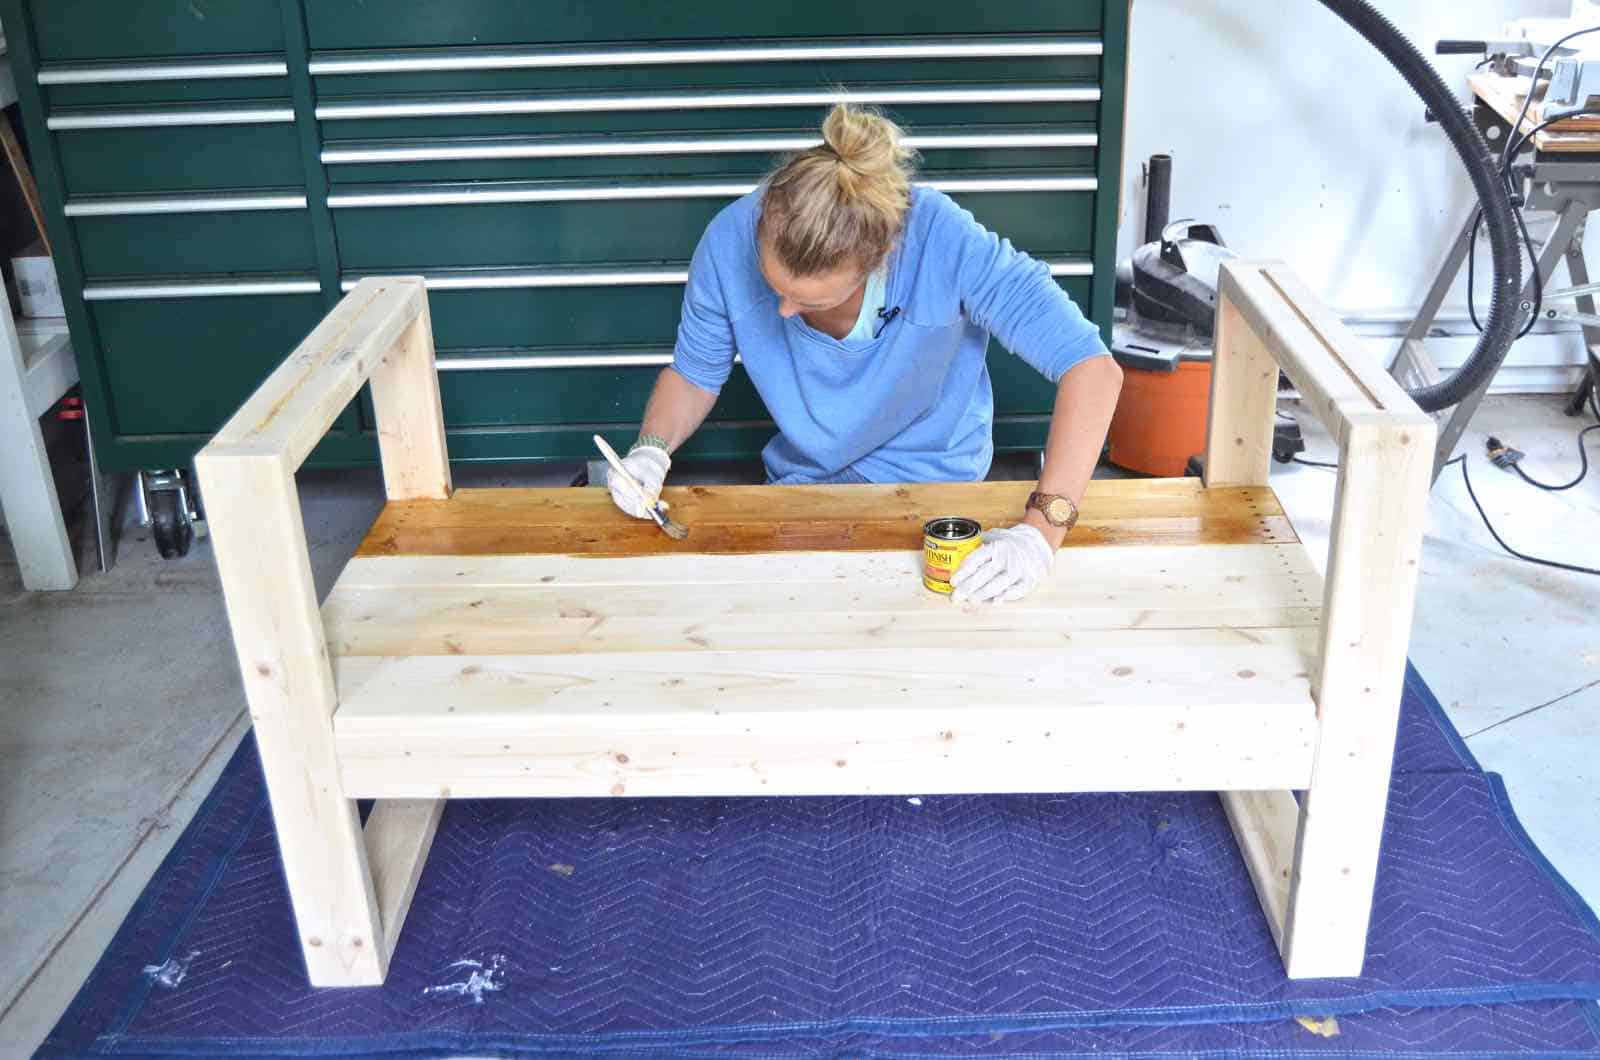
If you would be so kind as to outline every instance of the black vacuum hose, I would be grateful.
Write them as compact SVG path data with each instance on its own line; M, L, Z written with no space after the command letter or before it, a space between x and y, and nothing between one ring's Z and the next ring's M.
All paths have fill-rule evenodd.
M1490 239L1494 286L1486 327L1470 357L1452 375L1438 383L1409 391L1422 410L1432 412L1455 405L1499 368L1517 334L1521 284L1522 249L1518 241L1516 216L1503 180L1480 132L1431 64L1390 21L1364 0L1322 0L1322 4L1362 35L1401 74L1439 122L1465 165L1482 207Z

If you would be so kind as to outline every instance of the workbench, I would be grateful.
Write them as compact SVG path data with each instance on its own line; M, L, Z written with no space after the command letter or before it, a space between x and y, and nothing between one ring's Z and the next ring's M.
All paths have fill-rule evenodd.
M463 797L720 796L1219 790L1290 976L1356 976L1362 967L1425 514L1433 424L1282 264L1231 263L1222 276L1205 479L1095 482L1051 577L1028 599L1002 607L960 606L920 584L923 522L956 513L999 527L1020 518L1026 483L788 487L675 487L664 494L691 536L679 543L615 510L601 490L452 490L425 289L418 277L362 281L259 389L198 457L222 582L311 982L334 987L382 982L446 799ZM322 605L315 596L293 473L370 377L389 502ZM1322 579L1267 483L1280 362L1342 447L1330 556ZM363 827L355 806L365 797L379 800Z

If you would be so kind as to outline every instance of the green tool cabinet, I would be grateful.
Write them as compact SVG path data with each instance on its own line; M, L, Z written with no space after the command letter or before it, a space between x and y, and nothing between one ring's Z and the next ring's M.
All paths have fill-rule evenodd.
M1021 0L985 6L939 0L812 0L808 3L465 0L0 0L100 458L109 470L188 466L195 452L342 293L364 275L405 272L427 277L452 457L468 460L585 460L596 429L629 442L656 373L670 359L687 263L705 223L789 150L812 143L822 114L840 94L878 104L909 129L923 156L923 178L947 190L985 223L1044 261L1095 321L1108 328L1112 303L1128 10L1125 0ZM1041 446L1053 395L1047 383L997 347L991 351L999 449ZM765 408L737 370L689 456L753 457L773 432ZM323 465L376 460L370 410L358 400L312 458Z

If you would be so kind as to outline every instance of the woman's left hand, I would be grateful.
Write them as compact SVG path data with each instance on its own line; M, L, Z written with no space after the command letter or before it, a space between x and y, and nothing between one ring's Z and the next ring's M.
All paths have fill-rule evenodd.
M984 532L984 544L963 561L952 579L955 602L1003 603L1018 600L1034 590L1052 569L1055 550L1040 531L1026 522L1007 529L997 529Z

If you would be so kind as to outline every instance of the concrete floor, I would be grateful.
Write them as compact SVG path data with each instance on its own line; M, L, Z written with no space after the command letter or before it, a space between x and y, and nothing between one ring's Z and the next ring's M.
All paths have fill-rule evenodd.
M113 572L87 575L73 594L22 593L7 543L0 550L0 955L0 1056L26 1055L52 1026L220 770L243 732L244 706L209 551L202 542L183 561L161 562L142 530L127 528ZM1600 579L1530 566L1499 552L1468 503L1459 468L1451 468L1434 490L1411 655L1486 768L1504 773L1524 825L1591 905L1600 906L1600 788L1593 755L1600 737ZM1600 562L1600 471L1572 492L1545 495L1481 460L1483 433L1493 432L1528 453L1529 472L1548 480L1570 478L1578 465L1572 439L1580 422L1563 417L1556 397L1491 398L1464 442L1478 493L1502 534L1521 550L1593 566ZM302 496L319 588L325 591L380 507L380 479L371 471L303 475ZM1324 555L1334 476L1328 470L1276 465L1274 485L1314 554ZM500 469L461 469L461 483L565 485L572 468L522 476ZM1306 422L1311 459L1332 459L1329 440ZM710 477L735 480L750 469L718 469Z

